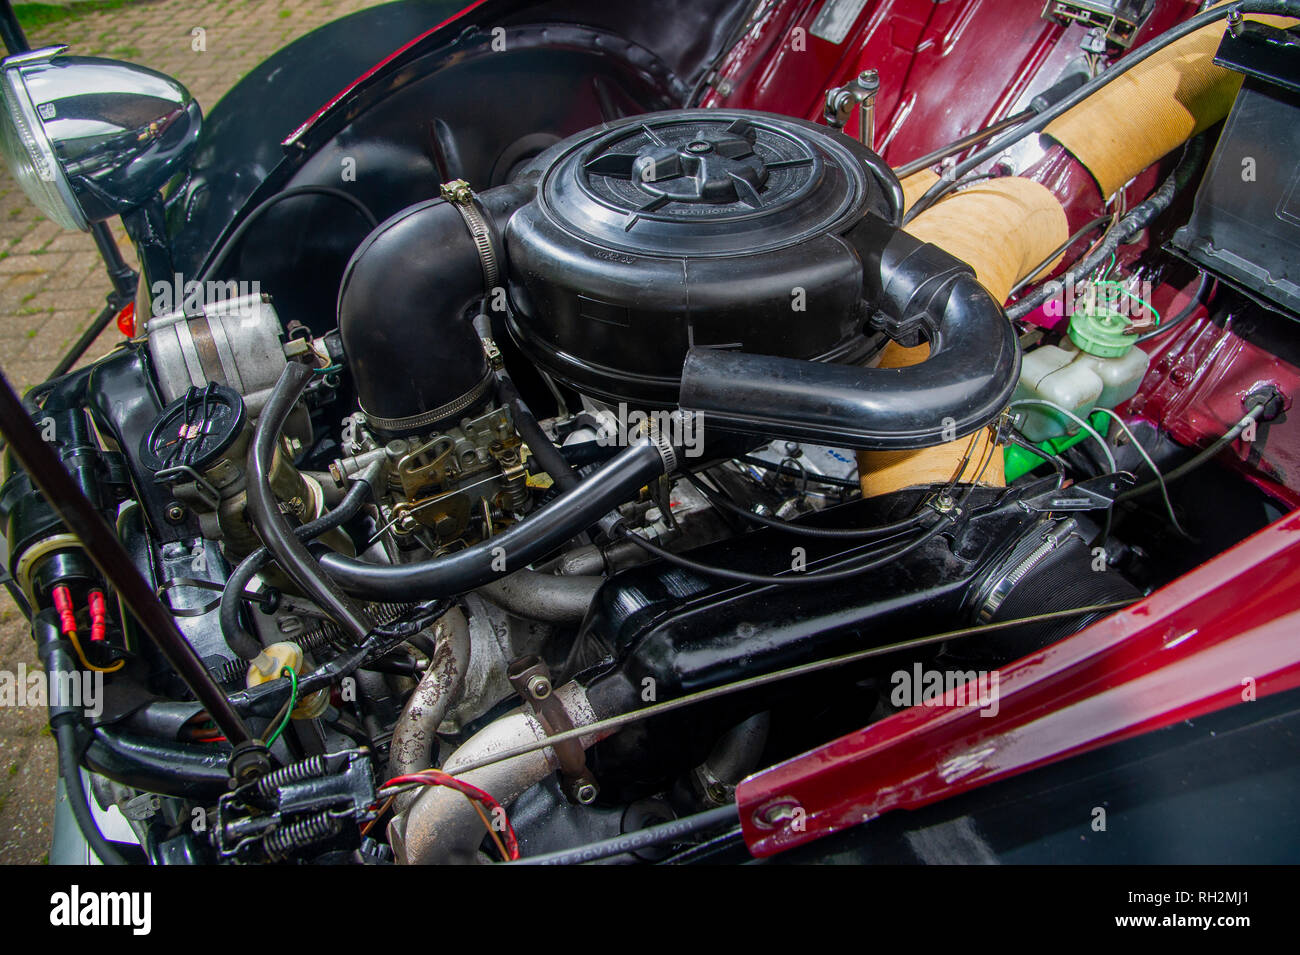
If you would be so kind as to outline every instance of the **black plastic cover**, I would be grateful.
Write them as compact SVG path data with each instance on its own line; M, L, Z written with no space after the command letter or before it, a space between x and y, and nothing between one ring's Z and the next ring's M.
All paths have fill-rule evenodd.
M1300 162L1300 39L1300 34L1247 21L1236 35L1227 31L1214 62L1247 75L1230 114L1197 195L1191 220L1174 235L1172 246L1192 262L1242 290L1261 303L1292 314L1300 313Z
M690 347L732 348L799 359L856 363L872 353L875 338L862 334L866 318L862 260L843 235L871 214L887 217L890 205L871 170L877 159L856 141L812 123L771 114L734 110L681 110L634 117L569 138L541 154L525 175L537 178L537 197L511 218L504 235L511 268L509 330L527 354L553 376L584 393L607 399L675 405L683 361Z

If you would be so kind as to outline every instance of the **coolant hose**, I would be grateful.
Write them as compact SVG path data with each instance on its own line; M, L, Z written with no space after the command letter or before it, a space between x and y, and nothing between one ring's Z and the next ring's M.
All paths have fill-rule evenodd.
M968 435L996 419L1011 398L1019 375L1020 351L1016 335L997 301L978 283L969 266L935 246L896 231L880 255L878 275L866 268L875 303L900 330L921 330L931 346L928 360L905 368L867 368L704 348L691 348L683 368L681 408L702 415L707 427L750 434L861 449L893 450L927 447Z
M388 769L389 778L418 772L432 766L437 729L449 709L461 695L469 662L471 645L469 624L462 609L452 607L436 624L437 642L430 662L397 723L392 736ZM399 810L404 803L399 798Z
M270 485L271 468L282 427L313 376L313 369L291 361L286 366L265 405L257 423L248 460L248 510L251 521L267 549L288 576L358 642L362 641L372 629L372 622L324 573L279 509L279 504Z
M374 564L334 553L321 554L319 562L327 574L349 593L380 601L430 600L459 595L497 581L539 559L636 496L640 489L675 467L676 454L663 438L639 438L575 488L501 533L468 548L429 561L391 565Z
M219 619L222 633L231 649L242 659L252 660L262 652L261 642L240 625L239 612L247 586L254 576L271 563L271 554L264 546L246 556L235 568L223 589L219 611ZM354 477L354 482L338 505L326 513L294 529L295 536L302 541L310 541L350 520L360 512L373 488L382 466L378 461Z

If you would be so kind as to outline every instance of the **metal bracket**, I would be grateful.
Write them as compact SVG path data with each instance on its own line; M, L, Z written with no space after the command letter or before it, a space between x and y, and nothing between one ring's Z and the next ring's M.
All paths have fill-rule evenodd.
M1097 510L1106 510L1112 507L1116 498L1124 491L1136 484L1136 477L1131 473L1121 471L1088 479L1061 489L1056 489L1024 499L1019 503L1026 511L1043 513L1052 512L1075 512Z

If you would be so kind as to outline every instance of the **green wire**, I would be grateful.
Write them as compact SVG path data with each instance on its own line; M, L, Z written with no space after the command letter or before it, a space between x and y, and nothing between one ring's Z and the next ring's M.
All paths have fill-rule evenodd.
M1141 305L1154 315L1156 320L1156 324L1159 325L1161 321L1161 314L1154 306L1119 282L1113 281L1098 281L1093 283L1096 286L1103 286L1115 288L1129 297Z
M279 675L282 677L287 675L291 682L291 693L284 717L271 735L267 738L266 745L268 749L282 733L290 721L296 701L298 690L298 683L295 671L288 667L282 667Z

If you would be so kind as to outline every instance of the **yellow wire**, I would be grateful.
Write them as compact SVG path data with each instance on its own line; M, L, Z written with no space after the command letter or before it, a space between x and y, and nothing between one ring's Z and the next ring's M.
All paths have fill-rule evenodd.
M78 657L83 666L95 672L108 673L112 673L116 672L125 666L125 660L120 660L112 666L107 668L97 666L89 662L85 655L75 630L64 631L71 640L76 651Z

